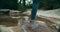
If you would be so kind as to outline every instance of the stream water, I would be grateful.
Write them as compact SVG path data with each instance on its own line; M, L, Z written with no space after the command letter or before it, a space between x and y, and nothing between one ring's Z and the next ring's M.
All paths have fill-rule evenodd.
M44 10L39 10L37 11L37 15L38 17L44 18L49 20L55 23L59 26L60 25L60 9L55 9L55 10L47 10L47 11L44 11ZM48 32L51 32L48 27L43 23L42 22L38 22L38 23L36 22L32 24L33 30L34 32L36 31L36 32L42 31L42 32L47 32L48 31ZM25 32L28 26L30 25L28 21L28 18L24 20L24 23L23 22L19 23L21 20L18 20L18 27L20 25L20 28L22 28L23 29L23 32ZM4 30L4 27L3 30L4 30L3 32L5 31L7 31L7 32L12 32L11 28L9 28L7 29L5 28L6 30ZM31 15L31 11L24 12L23 14ZM0 27L0 29L2 28ZM13 18L15 18L13 17ZM26 26L24 27L24 26ZM40 26L42 26L40 27ZM19 17L18 17L19 18ZM23 21L23 20L22 21ZM20 25L21 24L21 25Z
M55 9L53 10L38 10L37 12L37 16L43 18L50 20L58 24L60 24L60 9ZM31 10L27 10L29 11L22 13L24 14L31 15Z

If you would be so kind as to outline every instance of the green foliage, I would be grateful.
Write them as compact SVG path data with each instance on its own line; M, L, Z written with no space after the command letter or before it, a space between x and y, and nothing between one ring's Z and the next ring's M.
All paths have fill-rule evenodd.
M25 0L23 0L23 3L21 3L22 0L18 3L18 10L22 12L26 11L26 6L25 3L26 5Z
M26 11L26 9L31 8L32 8L32 4L29 4L32 2L29 2L26 6L26 2L24 1L29 1L27 0L22 0L19 2L21 3L17 3L18 1L18 0L0 0L0 9L15 9L16 10L17 9L23 12L24 11ZM39 9L46 9L44 10L55 9L60 8L60 0L42 0L39 4ZM22 4L21 2L22 1L24 2Z
M60 8L60 0L43 0L40 4L39 6L43 8L41 9L48 9L46 10L55 9Z
M0 9L15 9L15 11L18 7L17 4L17 0L0 0Z

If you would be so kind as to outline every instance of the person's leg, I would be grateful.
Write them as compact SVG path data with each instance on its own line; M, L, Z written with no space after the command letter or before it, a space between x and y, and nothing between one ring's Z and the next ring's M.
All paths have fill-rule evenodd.
M33 0L33 5L31 13L31 20L34 20L36 17L37 10L38 8L39 2L41 2L41 0Z

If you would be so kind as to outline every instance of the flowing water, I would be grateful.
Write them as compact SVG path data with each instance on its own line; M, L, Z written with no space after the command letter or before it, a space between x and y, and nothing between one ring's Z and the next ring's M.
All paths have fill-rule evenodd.
M60 25L60 9L55 9L55 10L47 10L47 11L44 11L44 10L39 10L39 11L37 11L37 15L38 17L45 18L45 19L49 20L57 24L58 27ZM32 23L31 27L32 27L33 32L52 32L45 23L46 22L38 21L37 22L36 21L34 23ZM31 32L31 30L28 29L29 26L30 24L28 19L28 17L25 17L25 19L22 19L22 20L21 19L18 19L18 25L22 29L23 32L27 32L28 31L29 32L30 31ZM5 32L6 31L6 32L14 32L11 27L2 27L0 26L0 31ZM31 15L31 13L30 13L31 11L25 12L23 14ZM55 30L54 32L56 32ZM30 12L28 13L28 12ZM14 18L14 17L13 17ZM18 17L19 18L19 17ZM23 22L22 21L23 21ZM28 30L27 30L28 29Z

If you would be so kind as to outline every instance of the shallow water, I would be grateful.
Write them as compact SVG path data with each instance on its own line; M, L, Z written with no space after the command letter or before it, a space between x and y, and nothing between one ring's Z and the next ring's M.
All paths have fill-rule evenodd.
M49 10L44 11L46 10L38 10L37 12L37 16L43 18L50 20L58 24L60 24L60 7L59 9ZM31 10L30 10L26 12L24 12L24 14L31 15Z

